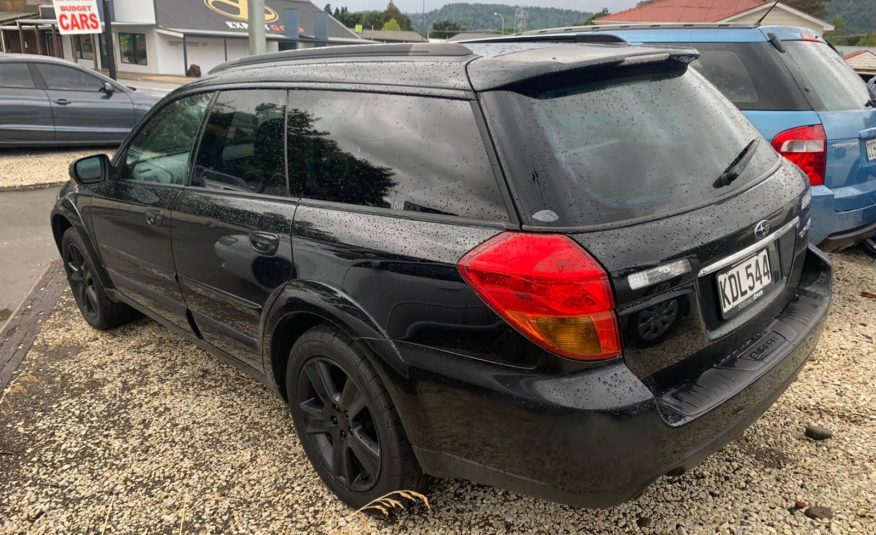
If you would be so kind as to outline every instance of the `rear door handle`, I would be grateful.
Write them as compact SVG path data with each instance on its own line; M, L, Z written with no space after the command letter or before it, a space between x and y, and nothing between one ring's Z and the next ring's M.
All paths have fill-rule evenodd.
M71 101L67 99L63 98L59 99L58 98L55 102L60 105L65 106L71 104Z
M155 209L148 209L145 213L146 220L149 225L158 226L162 225L163 218L163 214L161 210Z
M257 231L250 233L249 236L252 248L258 253L266 255L272 255L277 252L280 240L278 235L271 233Z

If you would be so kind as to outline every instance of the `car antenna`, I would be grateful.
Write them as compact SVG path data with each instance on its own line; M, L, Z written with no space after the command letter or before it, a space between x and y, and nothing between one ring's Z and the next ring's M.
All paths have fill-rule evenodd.
M765 19L771 12L780 2L780 0L776 0L773 4L760 19L756 22L755 26L760 26L763 22Z

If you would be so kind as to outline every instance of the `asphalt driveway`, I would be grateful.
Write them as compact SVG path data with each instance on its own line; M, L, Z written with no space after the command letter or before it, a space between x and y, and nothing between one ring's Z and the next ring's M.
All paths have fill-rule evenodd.
M49 214L57 195L58 187L21 192L13 191L0 192L0 212L2 219L0 226L0 328L22 300L27 292L52 259L58 255L53 239L49 221Z

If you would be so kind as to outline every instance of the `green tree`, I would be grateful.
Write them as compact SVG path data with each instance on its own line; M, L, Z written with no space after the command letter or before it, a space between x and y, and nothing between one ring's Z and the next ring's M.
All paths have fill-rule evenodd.
M358 14L349 12L347 7L340 8L334 8L332 15L333 17L346 26L351 28L356 26L356 24L359 24L361 20L361 16Z
M783 3L807 13L808 14L822 19L826 19L828 15L828 9L829 0L784 0Z
M382 30L387 31L401 31L402 29L399 23L394 19L390 19L383 25Z
M466 27L456 22L452 22L447 20L443 20L435 23L432 25L432 29L430 33L439 38L447 39L459 33L467 31Z
M583 22L577 25L594 25L594 20L608 15L611 13L607 8L603 8L599 13L595 13L590 16Z
M390 21L394 19L399 26L401 30L411 30L411 22L409 18L403 14L394 3L390 1L385 11L380 14L379 23L381 27Z

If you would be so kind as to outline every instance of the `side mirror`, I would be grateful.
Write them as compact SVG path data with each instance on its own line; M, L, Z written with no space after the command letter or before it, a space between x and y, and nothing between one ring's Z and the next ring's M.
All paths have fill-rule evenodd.
M95 184L105 181L110 175L111 163L107 155L102 154L92 156L83 158L76 161L70 165L69 173L72 180L79 184Z
M108 96L112 95L115 91L115 87L110 83L108 82L104 82L102 87L101 90L103 92Z

